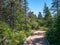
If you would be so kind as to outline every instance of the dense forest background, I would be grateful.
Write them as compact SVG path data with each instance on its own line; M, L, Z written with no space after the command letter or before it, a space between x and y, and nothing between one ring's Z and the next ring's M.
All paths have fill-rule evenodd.
M52 5L51 3L52 6L50 10L46 3L44 3L43 15L40 11L37 17L36 14L33 13L35 12L29 11L28 3L27 0L0 0L0 45L22 45L27 37L33 32L36 30L40 30L38 29L42 30L46 30L46 36L48 40L51 45L60 45L60 0L53 0ZM50 12L53 11L53 14Z

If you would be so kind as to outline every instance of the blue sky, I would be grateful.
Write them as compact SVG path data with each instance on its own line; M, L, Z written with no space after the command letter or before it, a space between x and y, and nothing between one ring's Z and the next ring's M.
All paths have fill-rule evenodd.
M42 12L43 14L44 5L45 1L47 5L50 9L52 1L53 0L28 0L28 4L29 10L33 11L37 16L39 12Z

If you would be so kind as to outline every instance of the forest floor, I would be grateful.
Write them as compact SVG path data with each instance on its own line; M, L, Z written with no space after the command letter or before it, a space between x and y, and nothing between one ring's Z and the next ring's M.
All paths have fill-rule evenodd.
M45 33L46 31L39 30L35 32L28 37L24 43L24 45L49 45L48 42L45 37Z

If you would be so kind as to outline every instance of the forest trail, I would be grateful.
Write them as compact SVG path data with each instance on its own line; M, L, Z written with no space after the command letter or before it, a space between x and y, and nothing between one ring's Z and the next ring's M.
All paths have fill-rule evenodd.
M49 45L48 42L45 37L45 32L47 31L39 31L41 30L34 32L33 34L28 37L24 43L24 45Z

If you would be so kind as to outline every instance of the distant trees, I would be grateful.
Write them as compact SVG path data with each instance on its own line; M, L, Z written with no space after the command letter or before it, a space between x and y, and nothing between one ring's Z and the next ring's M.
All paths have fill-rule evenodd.
M38 17L38 19L42 19L42 15L41 12L39 12Z
M49 9L46 4L45 2L43 13L44 11L44 18L46 26L47 27L49 27L51 23L52 17L52 16Z
M38 25L37 29L38 28L41 28L39 27L44 26L43 17L43 16L40 11L38 15L38 21L37 19Z
M36 15L32 12L30 12L32 11L28 12L28 20L30 24L31 28L32 29L36 29L38 24Z
M30 14L31 16L30 18L31 19L29 23L31 22L33 22L33 24L31 24L31 26L30 26L31 28L35 28L38 27L38 25L43 26L44 25L42 20L43 20L43 16L42 15L41 12L39 12L38 17L33 12L28 12L28 3L27 0L4 0L4 1L0 1L2 3L0 4L0 11L1 13L0 13L0 20L1 20L7 23L7 24L9 24L10 27L13 29L23 30L24 29L27 30L28 25L27 25L27 20L28 20ZM45 15L50 15L49 9L47 8L48 13L46 12L46 14ZM47 17L46 16L44 17L47 20L46 18L50 16L48 16ZM33 26L36 25L36 27ZM48 22L47 22L48 23ZM32 26L32 27L31 26Z

